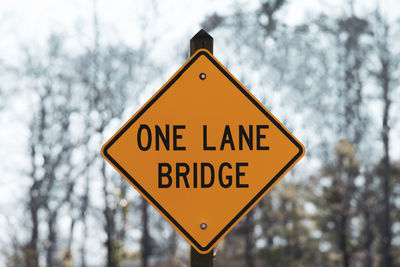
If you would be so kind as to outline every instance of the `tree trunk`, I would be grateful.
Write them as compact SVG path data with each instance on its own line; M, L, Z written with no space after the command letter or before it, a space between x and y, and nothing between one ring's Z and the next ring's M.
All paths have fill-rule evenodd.
M56 247L57 244L56 239L57 238L56 233L56 226L57 212L55 211L50 213L48 221L48 238L47 242L48 242L47 246L46 257L46 266L51 267L56 265L55 259Z
M81 204L82 202L80 217L82 221L83 226L82 241L80 249L81 265L81 267L85 267L87 266L86 259L87 250L86 241L88 237L87 208L88 210L89 202L89 177L87 173L86 172L85 183L85 192L81 199Z
M67 267L72 267L72 246L74 239L73 237L74 233L75 226L76 220L75 218L72 218L70 226L69 235L67 243L67 249L63 258L64 266Z
M245 251L246 266L249 267L254 267L254 259L253 254L254 244L253 240L254 222L254 212L252 209L246 216L244 224L244 231L246 244Z
M25 248L25 260L26 266L33 267L37 267L39 266L38 257L38 247L37 249L38 241L39 228L38 213L38 208L36 204L36 201L32 200L31 200L29 204L30 213L32 222L31 235L30 241L29 242Z
M383 110L382 133L381 132L384 154L382 161L382 190L383 194L382 207L383 214L382 215L382 267L391 267L392 265L391 249L392 233L391 229L390 206L390 178L391 168L390 164L389 141L389 134L390 130L389 121L389 115L390 107L391 103L389 93L390 87L389 83L390 79L389 68L389 61L387 58L387 54L386 52L381 61L382 66L381 73L381 79L383 94L384 109Z
M88 235L88 231L87 220L85 216L83 219L83 238L80 250L81 262L81 267L86 267L87 265L86 261L86 257L87 251L86 242Z
M116 249L114 240L115 226L114 217L110 208L106 206L105 211L105 215L106 223L105 227L107 238L105 243L106 247L107 255L107 267L118 267L118 261L116 255Z
M118 240L122 242L124 242L126 236L128 221L128 217L129 207L126 194L127 192L127 184L125 180L121 178L120 189L120 199L126 201L126 202L122 204L120 208L121 216L121 225L118 231Z
M101 171L102 169L103 183L103 190L105 205L103 213L105 220L105 226L104 226L107 238L105 243L107 254L107 267L118 267L119 265L117 255L117 249L115 241L115 207L113 210L112 205L115 203L109 203L108 198L109 193L107 188L108 186L107 178L105 170L105 161L103 161Z
M149 225L148 204L147 202L143 197L141 206L142 212L142 228L141 249L141 255L142 267L147 267L149 266L150 246Z
M339 228L339 248L341 252L342 256L342 261L343 267L349 267L350 265L349 255L347 245L347 216L343 215L340 215Z
M373 234L371 218L371 211L372 207L370 190L369 186L372 182L372 174L368 173L365 176L366 180L365 185L365 189L363 203L363 212L365 223L365 241L364 245L366 256L364 265L367 267L372 267L373 257L372 243L373 241Z
M168 249L168 266L171 267L175 267L176 265L176 258L177 244L178 242L177 237L177 233L175 229L172 229L171 231L171 235L169 236Z

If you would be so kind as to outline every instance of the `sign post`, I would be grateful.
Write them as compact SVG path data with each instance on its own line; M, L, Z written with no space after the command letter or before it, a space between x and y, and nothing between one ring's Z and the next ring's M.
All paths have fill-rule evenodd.
M191 245L191 267L213 267L213 248L268 192L301 158L305 152L304 146L249 92L213 55L213 38L202 29L190 41L191 56L186 62L105 144L102 149L102 155Z
M207 49L212 55L213 51L213 38L205 31L202 28L190 41L190 56L193 56L197 50L202 49ZM196 249L191 246L190 251L190 267L213 267L214 263L213 258L214 260L213 249L207 254L200 254Z

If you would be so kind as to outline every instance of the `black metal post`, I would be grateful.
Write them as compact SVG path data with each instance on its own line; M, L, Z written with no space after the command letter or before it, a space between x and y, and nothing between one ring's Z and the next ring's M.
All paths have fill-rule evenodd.
M213 39L205 30L201 29L190 41L190 56L192 56L197 50L202 49L207 49L212 55L213 51ZM201 254L196 251L193 247L191 247L190 256L190 267L214 267L213 249L207 254Z

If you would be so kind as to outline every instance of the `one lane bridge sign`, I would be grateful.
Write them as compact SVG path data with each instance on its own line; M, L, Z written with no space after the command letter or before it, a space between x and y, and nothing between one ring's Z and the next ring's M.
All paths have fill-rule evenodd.
M106 142L102 149L102 155L132 186L168 220L199 253L207 254L238 222L299 160L305 153L304 147L251 93L223 67L211 53L204 49L200 49L185 63L153 97Z

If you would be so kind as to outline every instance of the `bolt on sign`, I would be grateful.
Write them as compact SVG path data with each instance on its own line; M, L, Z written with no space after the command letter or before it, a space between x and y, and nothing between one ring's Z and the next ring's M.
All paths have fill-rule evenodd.
M102 156L168 220L199 253L207 254L238 222L297 162L304 154L305 150L302 144L210 53L204 49L199 49L136 114L126 122L102 148Z

